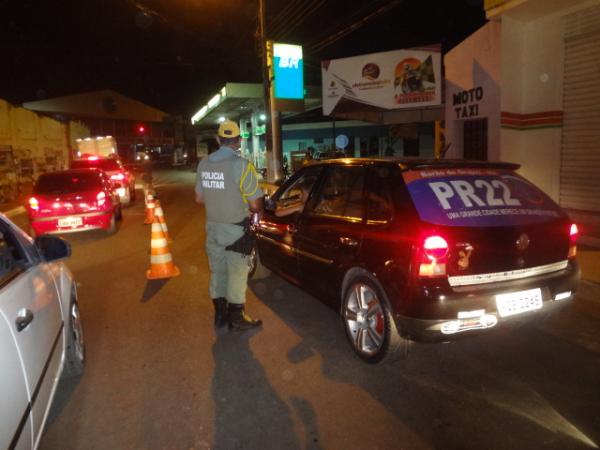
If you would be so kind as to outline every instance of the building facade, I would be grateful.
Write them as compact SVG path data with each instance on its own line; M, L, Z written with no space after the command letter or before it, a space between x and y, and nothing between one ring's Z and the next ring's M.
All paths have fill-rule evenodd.
M13 105L0 99L0 202L13 200L20 192L23 186L32 182L39 174L68 167L70 151L77 139L89 136L89 129L80 122L67 120L61 121Z
M171 153L176 145L183 146L183 137L181 132L183 125L182 121L172 117L164 112L131 98L110 90L103 90L74 95L24 103L23 107L29 110L53 116L59 118L66 118L82 122L89 128L90 136L113 136L117 142L119 154L126 159L133 159L136 151L152 149L154 151Z
M446 79L445 109L446 121L446 142L451 144L447 156L452 157L511 161L521 164L521 173L535 183L574 215L600 213L600 186L594 179L600 172L600 30L600 1L558 0L487 0L486 11L489 22L448 53L444 59Z

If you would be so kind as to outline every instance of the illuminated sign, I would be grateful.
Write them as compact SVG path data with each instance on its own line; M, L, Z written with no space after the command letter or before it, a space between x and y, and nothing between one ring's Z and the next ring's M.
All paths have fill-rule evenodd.
M273 54L274 96L279 99L304 99L303 61L302 46L296 45L273 43Z
M253 134L257 136L262 135L266 133L266 125L258 125L260 126L256 126L254 132L253 130Z

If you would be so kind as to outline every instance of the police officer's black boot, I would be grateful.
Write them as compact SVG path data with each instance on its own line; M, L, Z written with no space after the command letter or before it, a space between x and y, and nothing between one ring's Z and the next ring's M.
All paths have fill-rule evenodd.
M236 331L243 331L258 327L262 324L262 320L254 320L244 312L244 304L235 304L229 303L228 307L229 317L229 329Z
M219 298L213 299L213 302L215 310L214 324L216 328L220 328L225 327L228 323L228 313L227 300L223 297Z

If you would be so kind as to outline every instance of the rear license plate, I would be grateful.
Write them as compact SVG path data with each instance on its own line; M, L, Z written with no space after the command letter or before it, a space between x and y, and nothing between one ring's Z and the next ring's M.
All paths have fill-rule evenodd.
M529 311L541 309L543 304L542 296L540 288L523 291L496 295L496 304L498 312L501 317L505 317L514 315Z
M81 217L67 217L58 220L58 226L61 227L70 227L75 228L73 227L81 226L83 222Z

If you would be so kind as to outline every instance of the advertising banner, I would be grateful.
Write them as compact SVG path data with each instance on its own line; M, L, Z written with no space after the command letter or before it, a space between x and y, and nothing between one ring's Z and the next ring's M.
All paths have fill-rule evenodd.
M322 74L323 114L328 115L334 112L342 112L368 110L389 110L437 105L441 105L441 59L440 52L436 50L414 49L405 49L325 61L321 62Z

